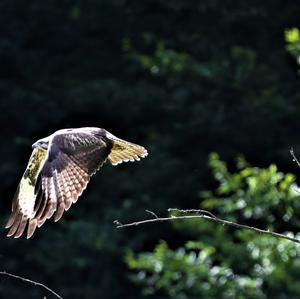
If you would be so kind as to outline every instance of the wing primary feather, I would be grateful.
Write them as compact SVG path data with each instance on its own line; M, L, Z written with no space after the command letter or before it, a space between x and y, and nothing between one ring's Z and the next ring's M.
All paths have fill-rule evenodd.
M47 202L44 212L41 217L41 220L45 219L49 219L54 213L56 208L55 205L56 201L55 199L55 195L53 192L53 185L52 180L53 182L53 177L49 177L51 178L46 178L47 192L47 198L46 202Z
M12 213L7 222L5 228L10 228L13 224L15 221L16 217L18 213L17 207L16 206L19 199L20 185L21 184L19 184L14 196L13 201L12 209Z
M37 226L38 228L42 226L45 222L47 219L45 216L43 219L42 217L39 221L38 219Z
M68 191L65 191L65 209L66 211L70 208L72 204L71 191L71 183L69 175L67 171L67 169L64 173L64 175L65 181L67 185L67 189L66 190Z
M40 226L40 223L44 223L46 221L49 210L49 205L50 207L49 200L49 193L50 195L48 179L47 177L43 177L42 181L43 183L44 204L43 209L42 208L36 217L38 220L38 226L39 228L42 224Z
M37 219L30 219L28 224L27 233L27 239L29 239L33 234L36 229L38 221Z
M52 173L52 177L49 178L48 181L50 193L49 192L50 200L48 200L49 210L47 215L47 219L51 218L54 213L55 213L57 205L57 199L55 187L54 183L54 179L53 172Z
M71 194L72 202L74 202L74 201L77 197L78 196L77 191L75 187L74 181L75 183L76 178L74 173L76 172L75 167L76 167L75 164L71 164L70 166L70 170L68 174L69 174L71 181L70 179L71 190Z
M40 180L39 186L36 189L35 198L34 211L35 215L38 210L39 210L42 203L42 196L41 196L43 191L42 190L42 184Z
M60 178L56 170L54 173L54 183L56 192L57 202L57 208L55 214L54 221L56 222L62 217L65 207L65 206L62 189L61 186Z
M74 168L74 173L73 171L74 177L74 186L76 190L77 194L77 196L73 199L73 203L77 202L78 199L81 194L86 187L89 181L89 176L84 172L82 172L81 168L77 166L75 167Z
M23 215L20 221L20 223L18 229L15 234L14 237L15 238L19 238L23 233L26 227L28 219L25 215Z
M7 222L5 226L6 229L11 227L15 221L17 215L17 211L13 211Z
M11 236L15 234L18 229L19 226L22 219L22 215L21 213L17 213L17 215L14 222L9 231L7 235L7 236Z
M41 197L40 202L41 200L41 203L39 207L36 212L36 216L35 214L34 218L39 220L44 212L47 202L45 194L45 192L41 190L39 196Z

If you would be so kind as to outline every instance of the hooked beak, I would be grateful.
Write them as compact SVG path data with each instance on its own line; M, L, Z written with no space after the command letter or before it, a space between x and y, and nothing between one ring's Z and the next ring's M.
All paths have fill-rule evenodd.
M34 148L38 147L38 142L36 142L32 144L32 149L36 149Z
M35 148L40 148L46 150L47 150L48 146L48 143L41 140L39 140L33 144L32 145L33 150Z

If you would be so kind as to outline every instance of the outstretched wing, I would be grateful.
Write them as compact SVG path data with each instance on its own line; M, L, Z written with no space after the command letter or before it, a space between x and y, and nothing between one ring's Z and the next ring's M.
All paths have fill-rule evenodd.
M13 200L12 208L12 212L10 217L5 227L10 229L7 236L15 235L15 237L19 237L23 232L29 219L30 219L34 216L35 194L35 187L37 176L45 162L47 154L47 151L40 148L35 148L32 153L25 171L19 184Z
M147 150L143 147L139 145L132 143L128 142L117 137L108 132L107 131L106 136L112 143L112 148L108 158L112 165L117 165L123 162L125 162L132 161L130 162L139 161L141 157L142 158L146 157L148 154Z
M111 143L102 135L97 131L83 132L78 129L62 134L58 134L54 136L49 149L48 158L37 179L36 190L37 198L35 207L36 211L37 226L39 227L55 213L54 220L57 221L62 217L64 211L69 209L72 204L76 202L78 198L86 187L91 176L102 166L111 150Z
M6 226L9 230L8 236L20 237L26 228L28 222L27 234L27 238L31 237L37 227L40 227L48 219L54 215L54 220L58 221L66 210L76 201L86 187L90 178L103 164L108 158L113 165L119 164L123 161L132 161L137 160L147 155L147 151L142 147L117 138L103 129L97 128L80 128L78 129L70 129L58 131L51 136L53 136L49 143L47 154L44 155L44 162L40 162L39 166L34 166L39 170L35 174L30 186L30 191L23 195L23 189L21 183L18 189L14 202L13 213ZM20 208L25 201L30 206L25 213L25 208Z
M111 150L111 142L105 138L101 131L73 129L75 130L65 130L59 131L54 135L49 145L46 159L38 174L35 178L33 192L31 187L31 197L30 202L34 204L30 215L24 217L24 209L19 212L17 217L11 217L5 227L11 227L8 236L20 237L24 231L28 221L27 238L31 237L37 227L39 227L55 213L55 222L60 219L64 211L69 209L72 203L76 202L78 198L86 187L91 176L102 166ZM16 201L20 206L20 199L23 195L20 189ZM25 199L29 202L29 194Z

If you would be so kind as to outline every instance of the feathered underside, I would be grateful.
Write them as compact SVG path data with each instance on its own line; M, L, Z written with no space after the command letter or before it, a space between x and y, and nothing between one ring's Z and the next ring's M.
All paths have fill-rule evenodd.
M76 202L86 187L91 177L104 163L107 159L114 165L124 162L139 160L148 154L144 147L120 139L100 128L81 128L77 129L70 129L57 131L51 136L47 150L36 147L33 151L24 174L17 189L13 200L12 213L5 227L10 229L7 235L17 238L21 236L27 228L27 239L32 236L36 228L42 226L46 220L50 218L54 215L54 220L58 221L67 210Z

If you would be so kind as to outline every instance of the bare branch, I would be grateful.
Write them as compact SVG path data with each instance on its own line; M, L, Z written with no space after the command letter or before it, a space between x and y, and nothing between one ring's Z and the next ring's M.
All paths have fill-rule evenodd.
M6 275L6 276L21 280L25 282L31 283L32 284L36 286L39 286L45 289L49 292L53 294L55 296L60 299L64 299L61 296L51 289L45 285L41 283L25 278L14 274L9 273L5 271L0 271L0 275Z
M293 242L300 244L300 239L267 230L260 229L255 227L249 226L226 220L217 217L209 211L200 209L189 209L185 210L174 208L169 208L167 212L176 212L182 214L195 214L193 215L171 215L168 217L158 217L156 213L152 212L153 211L146 210L146 212L154 216L154 218L143 220L125 224L121 224L118 220L114 221L117 228L122 228L127 227L136 226L148 223L169 221L183 219L193 219L197 218L199 219L203 219L224 225L230 226L239 229L244 229L253 231L257 233L268 235L278 238L286 239ZM292 156L294 163L295 161L300 168L300 163L296 156L295 156L293 148L291 148L290 153Z
M210 212L205 210L198 210L194 209L190 210L170 209L168 211L175 211L186 214L187 213L196 213L196 215L182 215L176 216L172 215L168 217L157 217L140 221L124 224L118 223L120 222L115 222L117 228L122 228L127 227L136 226L148 223L169 221L183 219L203 219L224 225L230 226L239 229L244 229L253 231L257 233L269 235L278 238L286 239L296 243L300 243L300 239L299 239L282 234L274 232L267 230L260 229L255 227L249 226L226 220L217 217Z

